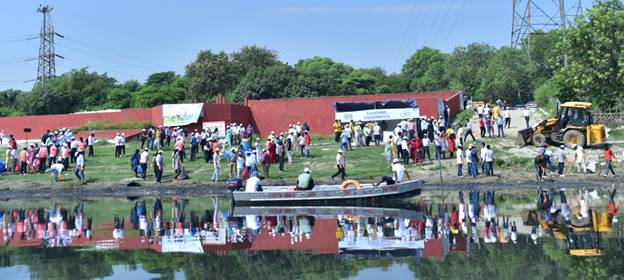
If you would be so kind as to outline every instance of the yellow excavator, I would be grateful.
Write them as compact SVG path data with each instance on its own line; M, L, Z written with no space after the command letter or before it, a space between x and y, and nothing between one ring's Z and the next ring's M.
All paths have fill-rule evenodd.
M591 111L592 103L586 102L565 102L559 106L556 118L550 118L541 122L534 127L525 129L518 131L518 136L516 142L517 145L523 146L531 144L540 147L549 142L559 144L564 144L567 148L572 148L577 145L583 147L603 144L606 140L606 132L604 124L595 124L593 118Z

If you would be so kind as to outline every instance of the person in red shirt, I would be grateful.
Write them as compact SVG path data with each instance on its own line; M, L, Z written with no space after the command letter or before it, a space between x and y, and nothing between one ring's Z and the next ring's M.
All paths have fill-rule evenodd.
M615 157L614 153L611 149L609 145L607 144L604 149L604 156L606 163L606 172L602 175L606 177L610 171L612 174L612 176L615 176L615 173L612 166L612 161Z
M25 146L20 153L19 157L20 161L20 174L25 175L26 175L27 167L28 154L27 149Z
M47 159L48 155L48 151L46 147L45 146L41 146L39 149L38 153L39 163L39 173L43 174L45 169Z
M310 143L311 141L309 132L307 131L308 130L304 131L304 146L306 158L310 158Z
M618 204L615 203L614 199L616 191L616 190L615 186L614 186L610 196L610 198L608 206L608 215L612 222L617 222L617 214L618 210L622 207L622 202L620 199Z

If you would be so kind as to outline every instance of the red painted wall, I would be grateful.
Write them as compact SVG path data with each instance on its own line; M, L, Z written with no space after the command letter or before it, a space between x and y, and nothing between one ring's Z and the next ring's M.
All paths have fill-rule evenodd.
M202 129L202 123L206 121L225 121L226 125L233 122L253 125L257 132L266 135L273 131L285 131L289 125L298 121L308 123L313 133L328 135L333 133L332 125L335 115L333 106L334 102L395 100L404 99L415 99L419 107L420 114L426 116L437 116L437 98L441 98L451 109L451 117L460 111L460 94L452 91L440 91L438 92L382 94L371 95L304 98L257 100L248 100L245 105L225 104L204 104L204 114L197 123L189 125L189 129ZM111 122L134 121L149 121L156 126L162 125L162 105L151 108L125 109L118 112L32 116L10 117L0 117L0 130L4 130L7 135L13 134L17 140L25 140L27 136L31 140L39 139L44 132L49 129L59 129L65 127L79 127L90 121L107 121ZM25 127L31 128L33 132L28 135L22 132ZM109 133L103 133L99 138L108 137Z
M77 127L84 125L89 121L94 121L101 122L106 121L111 122L134 121L142 121L152 119L152 108L141 108L139 109L125 109L118 112L75 114L51 115L28 116L10 117L4 117L0 118L0 129L5 131L6 135L13 134L17 140L25 140L28 135L28 140L40 139L43 133L48 129L52 130L64 128ZM27 134L23 132L23 128L31 128L33 133Z
M335 102L377 101L407 99L415 99L419 108L421 115L430 116L438 116L437 103L437 97L442 98L443 102L451 108L452 117L460 111L459 97L461 93L450 91L440 91L438 92L382 94L370 95L303 98L279 99L257 100L248 100L247 103L250 109L258 132L263 135L267 135L272 131L278 132L287 130L289 124L298 122L307 122L311 129L312 133L316 133L324 135L329 135L333 134L332 124L335 118L335 110L333 106Z

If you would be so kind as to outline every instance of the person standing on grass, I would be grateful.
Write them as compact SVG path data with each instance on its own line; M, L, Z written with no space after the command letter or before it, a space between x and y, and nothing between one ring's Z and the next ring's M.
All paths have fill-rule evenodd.
M306 158L310 158L310 152L311 138L310 134L307 130L305 131L304 132L304 146Z
M457 149L456 154L457 172L457 176L461 178L463 178L463 170L464 158L464 154L460 145Z
M215 182L219 181L219 177L220 159L220 153L218 148L213 155L213 165L214 169L212 177L212 181Z
M84 170L85 166L85 162L84 155L82 154L76 153L76 165L75 172L74 172L77 178L79 179L80 183L80 184L84 184L86 182L85 177Z
M483 138L485 138L486 132L486 123L485 116L484 118L483 116L479 118L480 136L481 140Z
M262 153L260 160L262 167L262 172L265 178L269 179L269 172L271 163L269 151L263 150Z
M120 133L116 133L116 135L114 139L115 145L115 158L119 158L121 154L121 137ZM149 147L150 146L148 142L148 149Z
M134 174L135 178L138 177L138 168L140 160L140 153L139 149L136 149L133 155L130 159L131 167L131 169Z
M381 133L381 126L376 122L375 121L373 128L373 139L374 137L375 146L380 146L381 140L382 140Z
M175 146L175 150L176 148L180 154L180 161L183 162L184 162L185 154L185 146L184 139L182 136L178 136L178 137L174 146Z
M46 162L48 159L48 149L47 151L46 147L43 146L39 149L38 153L39 163L39 173L43 174L45 170Z
M66 170L70 169L69 168L69 163L70 151L68 146L67 143L64 143L61 149L61 156L63 164L64 165Z
M346 150L348 149L349 145L350 133L348 127L345 127L345 128L340 136L340 142L339 149L347 151Z
M471 165L470 163L471 169L470 167L472 177L475 178L479 175L478 171L478 167L477 165L479 161L479 158L476 150L472 144L469 147L470 155L470 159Z
M72 135L70 143L70 161L71 163L75 163L76 162L78 146L78 141Z
M548 171L549 172L553 172L553 166L552 162L554 153L549 149L547 144L544 144L544 150L545 148L544 156L546 164L546 167L544 172L544 176L547 176Z
M608 145L607 143L604 148L604 156L606 163L606 167L605 174L602 175L606 177L608 175L609 171L612 173L612 176L615 176L615 173L613 169L612 164L613 159L615 159L617 160L614 153L610 147L609 143Z
M409 162L409 148L407 140L407 137L404 136L401 142L402 156L403 161L406 166Z
M489 176L494 176L493 167L494 158L494 154L489 144L487 146L486 144L485 158L486 174Z
M340 139L340 135L342 134L342 126L341 122L337 119L336 119L333 125L333 129L335 134L335 142L338 143L339 143Z
M18 155L17 150L15 147L11 147L10 150L9 155L10 153L11 166L12 174L15 174L17 170L18 162Z
M343 155L343 151L338 149L336 159L337 172L335 173L330 177L333 182L334 178L335 177L339 175L341 176L341 180L344 181L347 176L345 172L345 159Z
M386 143L384 149L384 154L386 158L386 163L389 164L392 162L393 156L393 146L394 144L393 137L394 136L390 135L387 142Z
M147 171L147 166L149 158L149 150L150 149L146 148L145 149L141 154L139 160L139 165L140 165L142 169L142 173L141 175L143 180L145 180Z
M231 151L230 149L231 154L228 162L229 164L229 174L230 178L238 177L237 176L236 170L237 156L237 152L236 148L231 148Z
M25 146L20 153L19 157L20 161L20 174L22 175L26 175L27 171L27 166L28 154L27 149Z
M530 126L530 112L529 108L525 106L524 110L523 111L523 115L526 123L526 127L529 128Z
M245 156L241 153L243 152L239 152L236 157L236 178L238 178L242 179L244 170L245 170L245 161L246 163Z
M559 149L556 154L557 155L558 163L558 176L560 177L564 177L564 171L566 158L565 151L565 147L564 145L560 145Z
M190 153L190 161L195 161L198 148L198 141L197 137L195 133L192 133L190 137L190 144L191 148Z
M88 150L88 156L90 157L94 157L94 148L95 138L93 133L92 133L88 136L87 140Z
M424 162L425 158L430 161L432 160L431 156L430 155L430 145L431 141L428 137L424 137L422 138L422 142L423 148L422 146L423 151L423 155L422 157Z
M173 169L175 173L174 180L177 180L180 176L182 172L182 166L181 157L180 153L178 149L174 149L172 156L172 169Z
M47 145L49 150L48 155L48 166L50 166L53 164L57 162L57 147L53 144L51 143Z
M505 107L503 112L504 122L504 127L506 128L510 128L511 118L511 113L508 107Z
M147 133L146 129L142 129L138 136L138 140L141 141L141 149L144 149L146 138L147 140Z
M156 183L161 183L162 175L164 171L164 160L162 156L162 150L159 150L154 158L154 167Z
M285 153L283 132L282 134L281 132L280 134L276 141L275 142L276 148L276 152L277 160L279 164L279 170L280 172L284 172Z
M86 154L85 153L87 148L87 144L84 140L83 137L80 137L78 143L77 153L82 153L86 158Z
M498 117L498 119L496 121L497 125L498 137L501 138L505 137L504 130L504 122L502 117Z

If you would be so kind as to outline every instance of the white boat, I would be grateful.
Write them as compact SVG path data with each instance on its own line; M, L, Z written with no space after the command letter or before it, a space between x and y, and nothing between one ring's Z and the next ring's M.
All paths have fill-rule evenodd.
M358 187L349 186L343 189L340 185L316 185L313 190L305 191L289 190L293 187L285 186L263 186L263 192L253 192L233 191L233 200L235 205L289 205L312 204L328 205L333 204L357 204L371 202L381 201L415 195L419 194L423 185L423 180L414 180L392 185L386 185L374 186L371 184L363 184Z

